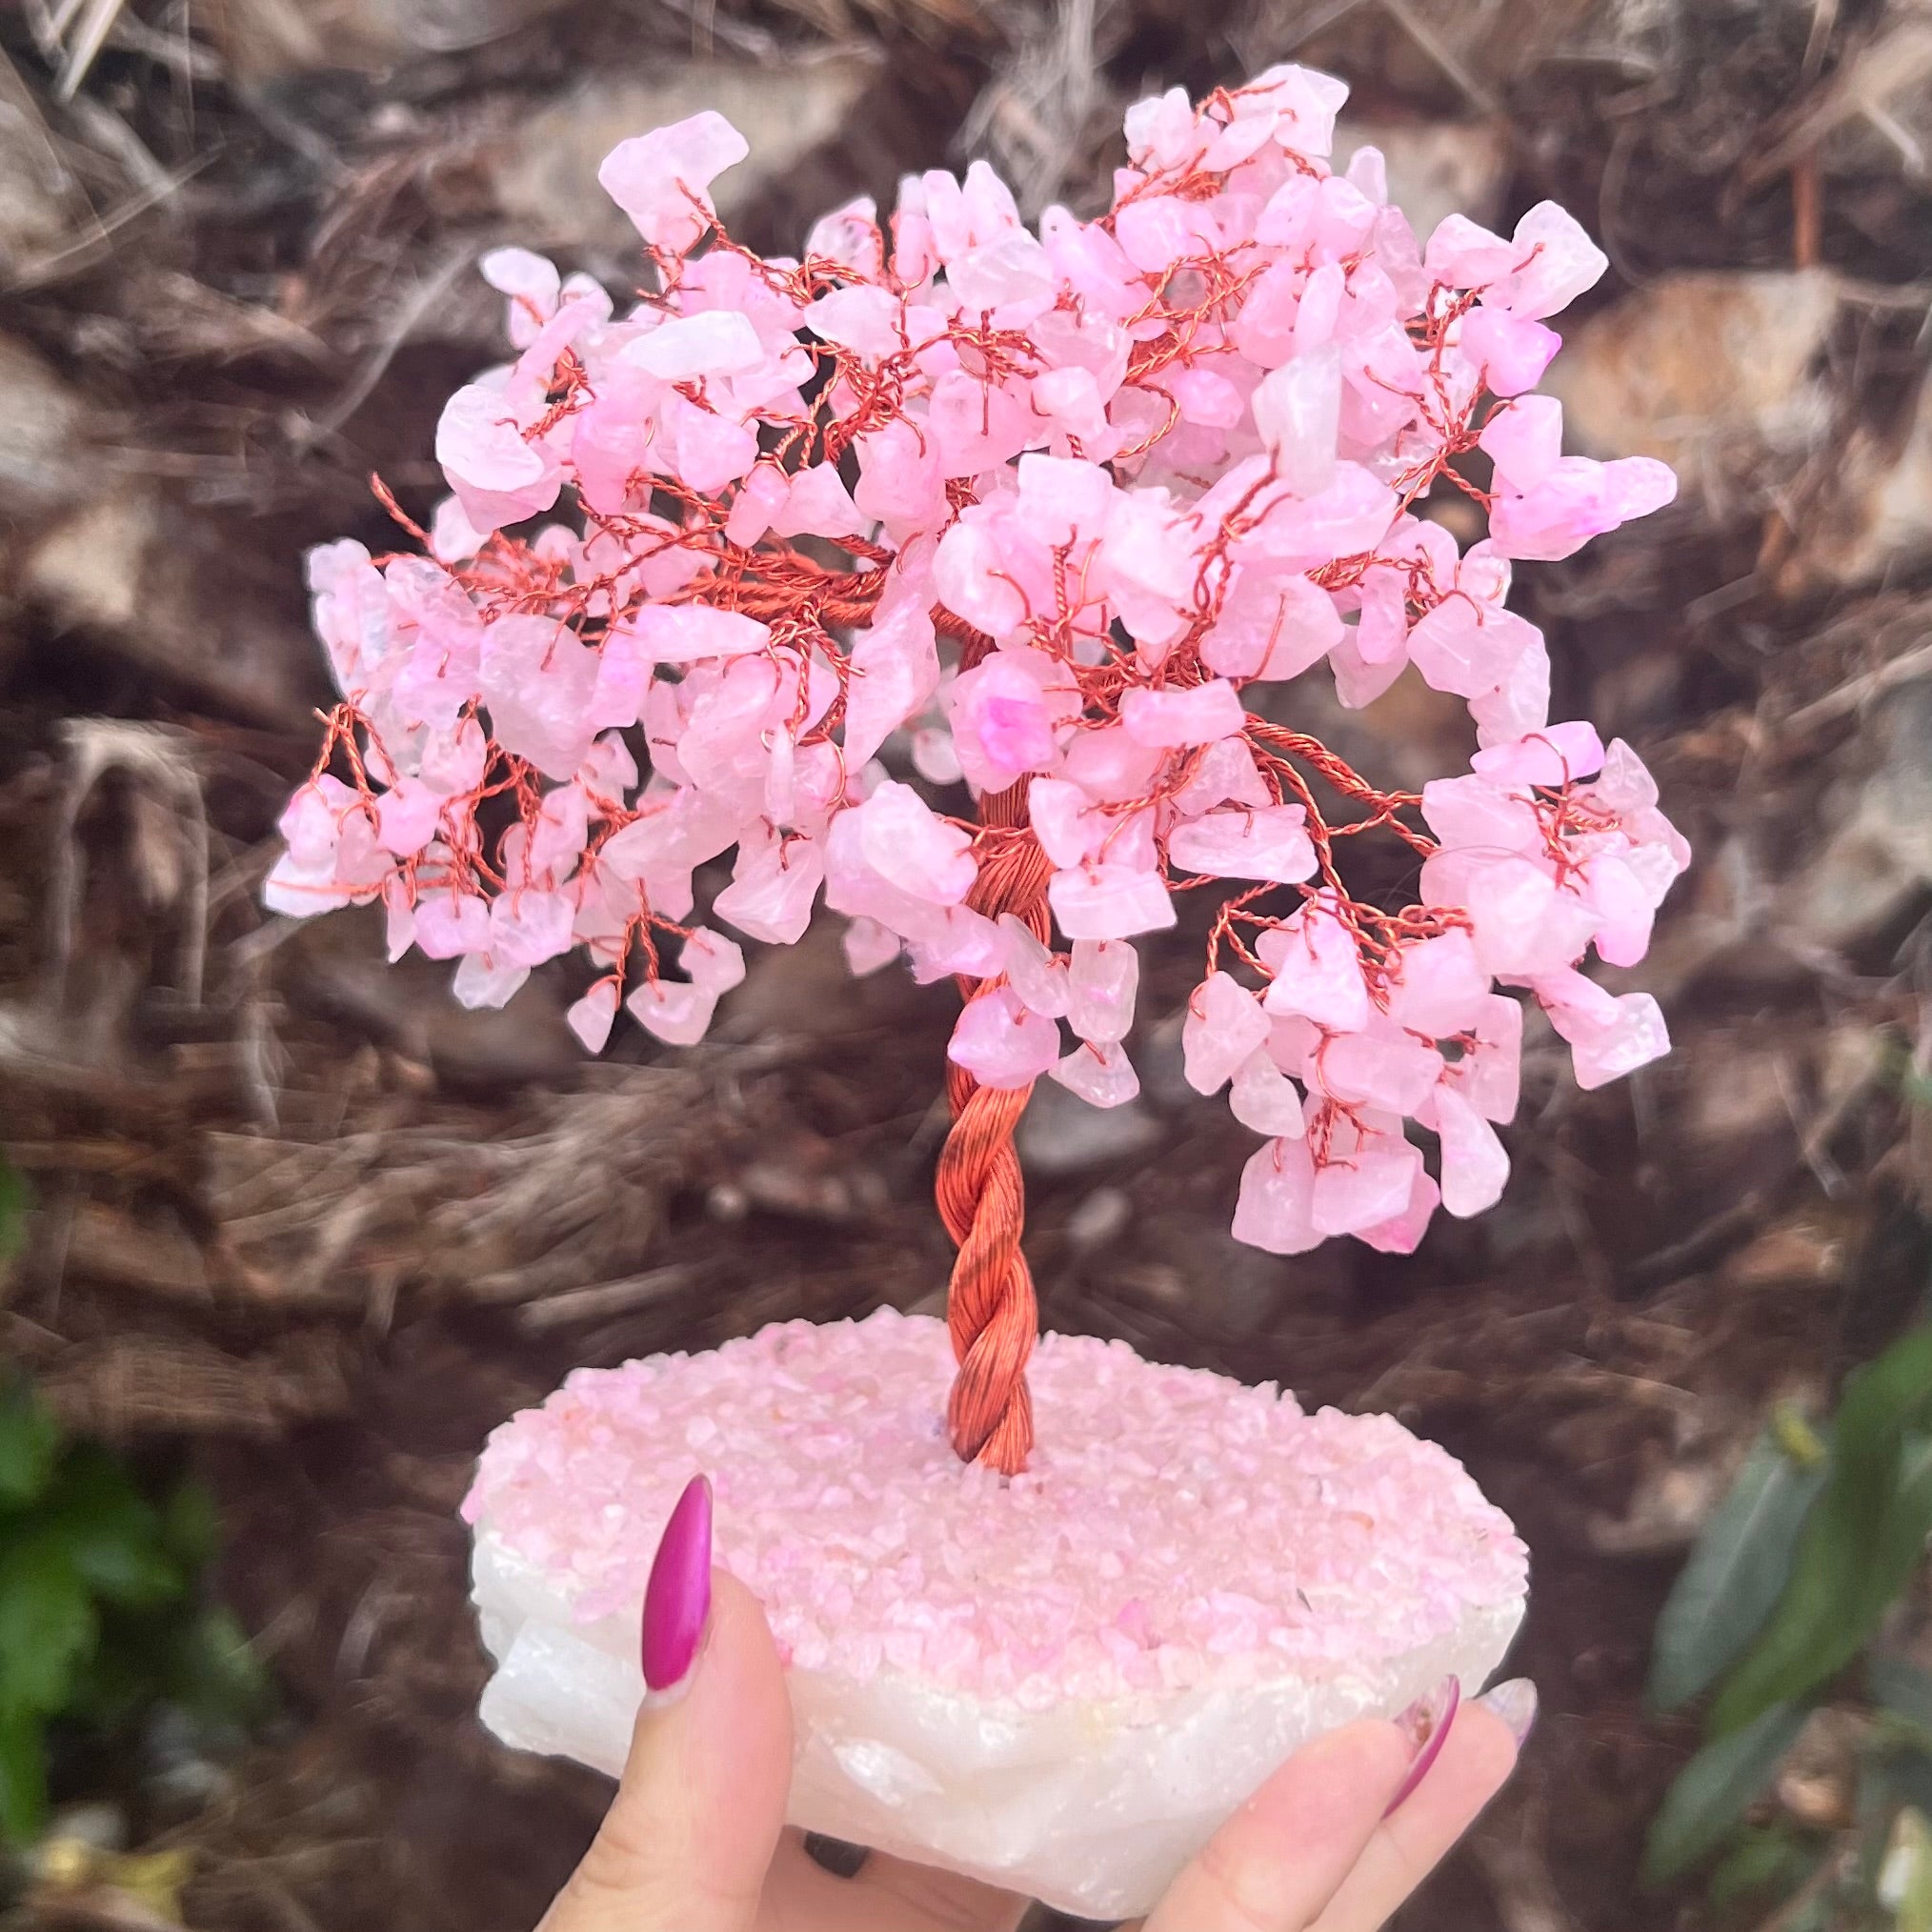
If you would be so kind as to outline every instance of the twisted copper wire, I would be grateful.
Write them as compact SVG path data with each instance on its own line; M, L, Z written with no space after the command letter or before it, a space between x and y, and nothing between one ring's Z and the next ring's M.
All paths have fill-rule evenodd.
M956 1455L1011 1475L1023 1469L1033 1442L1032 1406L1024 1373L1036 1338L1037 1313L1033 1278L1021 1249L1025 1194L1013 1136L1033 1089L982 1088L966 1069L949 1061L948 1095L954 1118L936 1173L935 1193L939 1215L958 1250L949 1286L948 1324L958 1368L948 1404L949 1435ZM1036 840L1026 830L1025 782L982 800L981 816L988 832L970 905L990 918L1012 912L1044 939L1048 929L1045 893L1050 866ZM960 980L967 998L986 996L1001 982Z

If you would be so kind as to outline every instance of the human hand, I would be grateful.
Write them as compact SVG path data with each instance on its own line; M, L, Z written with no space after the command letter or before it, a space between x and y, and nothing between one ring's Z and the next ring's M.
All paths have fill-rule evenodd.
M647 1697L616 1797L591 1848L537 1932L1015 1932L1027 1901L970 1880L875 1855L850 1880L823 1871L783 1824L793 1751L789 1702L772 1636L755 1599L726 1573L710 1569L710 1492L700 1479L689 1488L668 1525L646 1594L643 1639ZM1408 1721L1360 1721L1314 1741L1279 1768L1179 1876L1138 1932L1375 1932L1414 1890L1509 1776L1536 1706L1532 1687L1519 1680L1457 1710L1452 1694Z

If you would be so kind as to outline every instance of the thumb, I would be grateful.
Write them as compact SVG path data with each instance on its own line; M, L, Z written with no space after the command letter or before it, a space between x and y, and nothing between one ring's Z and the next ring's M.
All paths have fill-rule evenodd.
M753 1932L762 1886L782 1828L792 1764L791 1713L780 1664L761 1609L754 1596L726 1573L711 1569L711 1491L702 1476L689 1484L667 1523L646 1591L641 1638L647 1690L616 1796L585 1859L537 1930L546 1932Z

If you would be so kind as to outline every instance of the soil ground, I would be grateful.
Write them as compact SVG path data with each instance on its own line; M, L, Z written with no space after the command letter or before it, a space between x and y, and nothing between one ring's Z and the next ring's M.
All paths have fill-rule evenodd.
M1615 264L1578 321L1572 418L1670 449L1687 476L1679 506L1571 564L1525 570L1521 606L1551 633L1560 715L1590 715L1640 746L1699 855L1641 977L1666 1003L1677 1053L1623 1086L1579 1096L1553 1039L1533 1044L1507 1203L1399 1261L1339 1244L1291 1263L1237 1247L1225 1231L1245 1136L1179 1081L1177 1021L1200 936L1184 929L1148 951L1140 1106L1102 1117L1043 1091L1022 1130L1043 1320L1349 1407L1382 1406L1460 1456L1532 1544L1536 1585L1517 1664L1540 1685L1544 1717L1518 1782L1403 1922L1417 1931L1619 1932L1714 1922L1695 1896L1645 1897L1633 1878L1648 1815L1695 1737L1640 1705L1651 1626L1687 1540L1772 1399L1816 1401L1914 1312L1927 1278L1926 913L1932 906L1932 431L1916 411L1932 280L1932 27L1904 0L1100 0L1056 9L973 0L314 0L50 7L0 16L0 1137L41 1200L29 1251L0 1302L0 1350L29 1364L71 1422L205 1474L228 1528L220 1581L281 1688L282 1718L191 1807L143 1762L110 1780L139 1838L194 1852L184 1913L197 1932L522 1932L582 1847L604 1796L596 1779L498 1750L473 1722L484 1670L467 1612L458 1500L482 1436L574 1365L714 1342L775 1318L936 1304L949 1258L929 1197L949 996L887 976L849 982L830 942L760 956L717 1041L674 1057L633 1030L589 1069L561 1024L572 971L542 974L503 1015L459 1013L435 970L385 969L376 926L355 915L293 929L255 909L280 800L310 764L322 665L303 628L300 552L336 533L385 542L371 470L420 513L436 401L493 352L495 303L468 272L480 248L514 236L623 281L621 248L576 185L615 135L722 100L753 135L755 182L727 211L747 241L794 247L811 214L911 169L992 151L1031 197L1090 206L1117 151L1120 105L1169 83L1199 91L1287 56L1337 70L1419 194L1453 187L1502 223L1546 193L1580 211ZM1455 743L1442 711L1406 687L1358 718L1298 697L1363 768L1407 784Z

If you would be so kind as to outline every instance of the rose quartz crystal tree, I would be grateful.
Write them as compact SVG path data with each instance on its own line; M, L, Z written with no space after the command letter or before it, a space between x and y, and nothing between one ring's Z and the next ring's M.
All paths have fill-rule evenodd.
M1339 82L1289 66L1193 107L1178 90L1132 109L1111 210L1092 223L1050 208L1033 233L986 165L905 179L888 232L863 199L818 223L800 261L755 256L719 228L708 187L747 147L715 112L622 143L600 178L640 231L650 274L630 305L514 248L486 257L518 354L450 398L435 441L450 497L407 555L340 541L311 556L316 620L341 694L315 773L290 803L267 900L291 915L380 898L392 952L455 959L459 1000L500 1005L539 964L582 947L599 971L569 1016L589 1050L603 1048L621 1005L661 1041L694 1043L746 967L736 939L795 943L823 897L858 973L904 957L919 980L956 977L967 996L948 1050L954 1117L936 1189L954 1240L952 1439L960 1457L1016 1471L1033 1436L1024 1373L1036 1330L1012 1127L1041 1075L1102 1108L1131 1099L1137 936L1174 926L1183 892L1214 909L1183 1036L1186 1077L1264 1139L1241 1174L1234 1234L1279 1255L1340 1235L1408 1252L1436 1212L1479 1214L1504 1187L1522 1023L1524 989L1571 1045L1580 1083L1596 1087L1667 1049L1654 999L1606 991L1578 970L1589 950L1619 967L1643 956L1655 909L1689 856L1638 755L1580 721L1552 722L1545 639L1505 604L1516 561L1558 559L1674 494L1664 465L1562 455L1560 404L1535 390L1560 341L1546 320L1599 279L1606 260L1561 208L1540 203L1504 237L1453 215L1419 244L1372 149L1329 169ZM1479 750L1419 795L1381 790L1293 723L1297 679L1325 660L1343 706L1368 705L1405 671L1467 702ZM1342 853L1359 837L1403 840L1419 867L1416 904L1389 907L1351 890ZM1486 512L1488 535L1464 551L1428 508L1455 492ZM731 854L732 878L696 924L694 872ZM963 778L976 815L935 802Z

